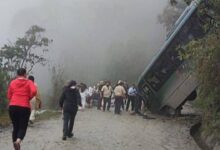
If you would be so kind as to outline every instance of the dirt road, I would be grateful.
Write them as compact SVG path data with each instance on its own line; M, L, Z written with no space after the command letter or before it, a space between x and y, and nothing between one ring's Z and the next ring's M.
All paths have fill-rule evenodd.
M78 150L200 150L196 144L189 134L189 127L182 121L177 121L176 119L160 118L149 120L144 119L139 116L132 116L125 112L121 115L115 115L111 112L102 112L94 109L90 109L83 112L79 112L77 116L75 125L74 129L75 137L66 141L61 141L62 133L62 120L61 118L44 121L35 123L33 127L29 127L26 137L22 144L22 150L73 150L71 149ZM12 150L11 137L11 128L0 133L0 150Z

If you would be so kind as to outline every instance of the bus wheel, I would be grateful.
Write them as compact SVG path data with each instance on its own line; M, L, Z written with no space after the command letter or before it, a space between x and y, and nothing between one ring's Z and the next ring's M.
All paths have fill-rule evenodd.
M175 116L176 114L176 110L168 106L164 106L161 111L161 114L168 116Z
M175 116L180 116L181 115L182 107L181 105L180 107L178 107L175 111Z
M191 101L195 100L197 96L197 91L195 89L186 99L186 100Z

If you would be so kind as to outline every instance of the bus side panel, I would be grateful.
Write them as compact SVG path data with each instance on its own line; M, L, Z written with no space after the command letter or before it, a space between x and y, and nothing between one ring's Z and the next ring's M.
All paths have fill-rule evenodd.
M180 85L166 101L167 103L166 105L171 107L171 108L175 109L181 105L191 93L195 90L198 85L194 76L190 75L189 75L187 79Z
M160 99L161 105L161 106L167 104L169 99L168 99L173 93L184 81L187 78L188 74L189 73L184 72L180 73L180 71L175 71L163 86L158 92L157 97L158 95L158 99Z

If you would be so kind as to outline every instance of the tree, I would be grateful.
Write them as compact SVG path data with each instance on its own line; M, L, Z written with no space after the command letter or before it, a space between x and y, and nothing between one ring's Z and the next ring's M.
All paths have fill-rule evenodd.
M63 90L63 89L65 82L65 78L66 80L63 67L59 65L55 65L53 66L52 66L50 70L51 72L52 78L51 76L52 90L52 94L49 101L49 107L54 108L52 109L57 109L59 105L58 106L59 102L59 99Z
M7 81L6 83L7 79L7 75L0 67L0 116L2 112L6 110L7 101L6 96L6 89L7 83L6 85Z
M166 29L168 33L172 28L174 24L178 18L184 10L187 5L186 4L183 0L170 0L168 4L164 10L163 13L158 16L158 20L160 24L161 23Z
M219 114L220 110L220 85L219 87L220 79L220 45L219 47L220 29L219 23L220 17L220 0L210 0L208 4L204 3L206 7L201 7L204 9L198 9L198 15L203 17L205 13L209 16L208 12L212 12L211 17L215 22L205 21L204 24L204 29L207 31L205 36L200 39L194 40L187 45L186 50L182 55L184 59L189 61L191 70L195 73L197 78L199 82L198 92L199 92L197 101L197 105L203 113L202 118L202 125L203 130L207 132L220 133L220 128L219 130L220 122ZM210 26L210 22L211 24L213 26Z
M10 42L9 43L4 45L0 51L0 65L3 69L4 70L8 72L11 77L13 77L17 69L22 67L27 69L27 72L31 72L35 65L39 64L44 65L48 62L44 55L48 50L48 46L53 41L42 35L45 31L45 29L36 25L33 25L26 31L24 37L20 38L17 39L14 43Z
M170 0L170 4L172 5L176 5L177 3L177 1L175 0Z

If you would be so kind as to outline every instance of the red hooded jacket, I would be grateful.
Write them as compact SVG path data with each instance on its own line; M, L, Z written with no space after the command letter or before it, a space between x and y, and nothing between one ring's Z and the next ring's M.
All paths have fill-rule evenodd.
M8 88L7 96L9 100L9 106L15 106L26 107L30 108L30 101L35 95L36 97L37 89L35 85L32 81L27 79L23 77L17 77L16 79L12 80Z

